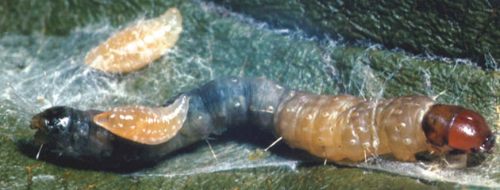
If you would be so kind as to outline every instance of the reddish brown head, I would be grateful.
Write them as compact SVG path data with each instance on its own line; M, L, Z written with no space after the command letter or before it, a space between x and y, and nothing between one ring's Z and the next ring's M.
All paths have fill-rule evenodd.
M454 153L467 153L490 152L495 142L495 138L485 120L479 113L457 106L437 104L431 107L424 117L422 124L422 128L429 142L438 150L443 153L449 152Z

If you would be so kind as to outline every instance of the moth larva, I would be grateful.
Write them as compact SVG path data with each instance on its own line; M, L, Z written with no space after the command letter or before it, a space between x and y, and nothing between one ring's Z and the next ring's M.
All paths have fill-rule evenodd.
M345 159L356 161L364 160L373 154L378 155L392 153L397 159L405 161L414 161L416 152L427 151L437 154L459 154L485 152L490 152L496 140L481 114L457 106L436 104L431 98L418 95L387 99L371 99L365 100L349 95L320 95L286 89L281 84L260 78L255 79L228 77L212 81L198 88L184 92L168 101L163 108L151 108L138 106L120 108L103 113L99 111L83 111L66 107L50 108L32 118L31 128L38 129L35 139L40 143L50 145L54 152L68 155L89 162L98 161L108 167L119 167L129 162L157 160L169 153L207 137L215 131L229 127L252 126L272 132L283 139L290 147L303 149L316 156L334 161ZM145 120L163 118L168 118L160 122L144 123L141 119ZM171 132L151 134L161 129ZM152 112L136 113L141 110L149 110Z

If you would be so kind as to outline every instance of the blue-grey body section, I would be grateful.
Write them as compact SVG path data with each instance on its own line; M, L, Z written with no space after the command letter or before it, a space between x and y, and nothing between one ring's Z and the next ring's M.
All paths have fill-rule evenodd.
M273 122L274 112L278 106L286 89L281 85L269 80L261 79L254 79L230 77L214 80L196 89L183 93L191 96L189 112L189 119L186 121L188 125L197 124L196 117L201 116L208 121L205 123L210 123L210 127L223 129L234 126L251 124L263 128L270 128ZM193 127L204 127L202 126L190 126ZM205 116L211 116L208 118Z
M198 88L181 93L189 96L189 108L187 117L181 129L176 136L167 142L156 146L161 149L157 153L165 154L193 143L207 137L214 132L221 132L230 127L238 127L247 126L256 127L270 132L274 132L272 127L274 115L278 110L278 106L288 92L287 88L276 82L259 78L254 79L234 77L224 77L209 82ZM168 106L178 98L180 94L168 101L164 106Z

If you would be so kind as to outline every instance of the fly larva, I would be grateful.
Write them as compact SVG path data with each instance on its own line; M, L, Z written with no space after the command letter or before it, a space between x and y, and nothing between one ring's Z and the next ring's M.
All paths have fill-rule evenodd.
M118 107L106 112L96 115L93 119L96 123L114 134L129 140L144 144L155 145L163 143L167 141L177 134L185 120L187 115L187 111L189 107L188 100L190 99L185 96L181 96L170 105L163 107L130 106Z
M254 79L229 77L215 80L195 89L184 92L168 101L163 108L151 108L139 106L122 107L103 113L99 111L83 111L66 107L58 107L50 108L35 116L31 122L31 127L38 130L35 139L38 143L47 144L53 151L90 162L98 160L100 164L109 164L105 167L118 167L133 161L145 162L161 158L168 153L208 137L212 133L228 127L255 126L263 130L269 131L282 138L290 147L303 149L316 156L334 161L345 159L360 161L372 155L393 154L397 159L405 161L415 161L414 153L426 151L441 155L450 153L459 154L489 152L494 145L495 139L484 118L477 113L458 106L436 104L431 98L417 95L390 99L373 99L365 100L349 95L319 95L287 89L278 83L260 78ZM166 116L167 119L161 122L153 122Z
M165 14L157 18L140 22L121 31L108 39L103 43L91 50L84 60L86 64L94 68L107 72L114 72L127 73L141 68L160 57L173 47L178 39L182 29L182 17L178 8L170 8Z

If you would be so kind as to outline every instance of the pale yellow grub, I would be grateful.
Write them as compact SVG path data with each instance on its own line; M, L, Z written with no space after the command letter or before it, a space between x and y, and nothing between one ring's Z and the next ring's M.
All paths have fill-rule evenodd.
M160 144L166 142L176 135L181 128L185 121L189 107L189 99L186 95L182 95L170 105L166 107L125 106L119 107L95 116L93 121L97 124L108 130L114 134L124 138L138 143L152 145Z
M174 46L182 30L182 17L178 8L170 8L165 14L157 18L143 21L123 30L106 40L106 41L90 51L85 59L85 63L93 68L107 72L112 72L127 73L142 68L161 56Z

